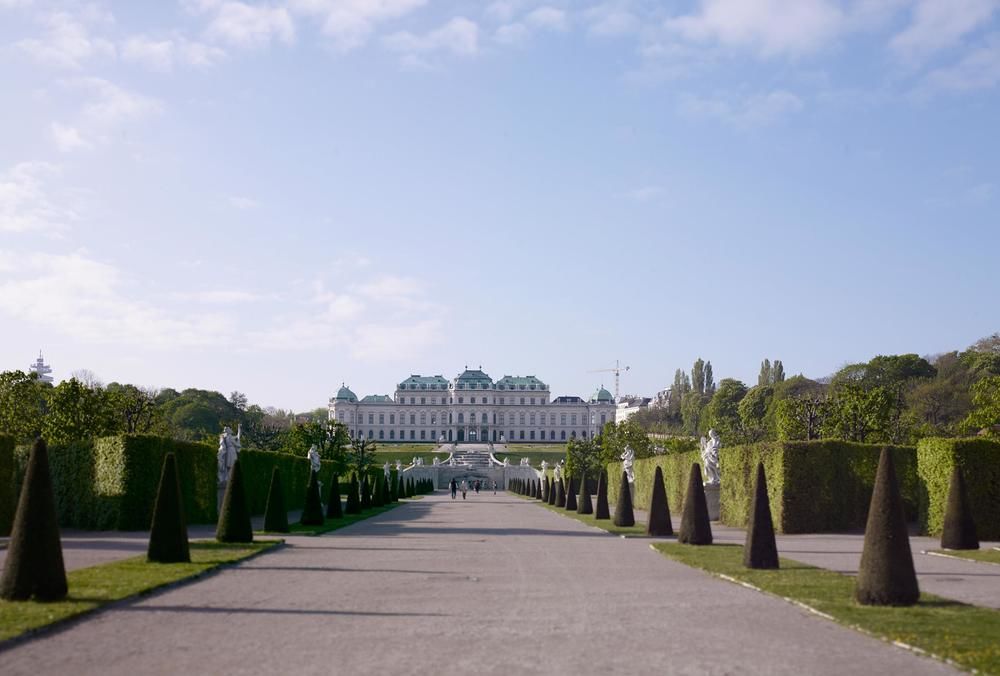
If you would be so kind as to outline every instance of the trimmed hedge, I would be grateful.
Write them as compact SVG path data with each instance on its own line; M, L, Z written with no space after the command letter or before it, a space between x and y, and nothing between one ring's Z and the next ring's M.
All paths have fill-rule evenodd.
M209 445L181 441L149 435L121 435L49 448L49 456L60 526L96 530L149 530L163 459L171 451L176 457L187 523L214 523L217 519L217 467L216 450ZM280 467L285 503L290 511L303 507L311 466L307 459L290 455L246 450L239 453L250 514L264 513L273 467ZM15 495L19 491L30 450L26 445L15 448ZM319 477L326 483L333 477L333 464L325 461Z
M700 452L671 453L635 460L633 468L635 476L633 505L639 509L645 509L651 504L653 483L656 466L661 467L663 474L668 503L678 508L682 505L692 464L700 462ZM623 462L609 463L607 470L609 479L607 487L609 503L617 504L619 483L616 477L620 477L623 471Z
M0 436L0 536L6 536L10 535L16 509L15 476L15 464L14 455L15 443L13 438L8 436Z
M920 441L917 448L918 470L923 489L920 495L920 523L923 531L932 535L941 535L951 474L955 465L960 466L964 475L969 503L979 537L984 540L1000 540L1000 442L981 438L962 439L940 438L927 438Z
M833 440L820 440L807 442L771 442L720 449L720 473L723 478L720 491L721 521L727 525L743 527L748 524L757 464L764 463L773 522L778 533L807 533L846 531L865 527L881 450L886 447L892 455L908 521L917 519L920 488L917 472L916 448L862 444Z

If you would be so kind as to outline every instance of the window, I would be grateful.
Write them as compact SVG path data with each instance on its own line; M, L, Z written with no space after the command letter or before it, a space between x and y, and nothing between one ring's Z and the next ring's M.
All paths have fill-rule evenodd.
M463 397L459 397L458 399L458 403L460 404L464 403L464 399Z
M550 430L550 440L555 440L555 430Z
M410 397L410 403L411 405L415 404L415 397Z
M481 420L482 424L488 424L488 414L484 412L483 414L482 412Z
M601 425L604 426L606 423L606 414L601 414L600 421L601 421Z
M566 432L567 431L563 430L561 432L561 440L566 440Z
M510 440L514 440L515 438L515 432L512 430L511 430L507 438Z
M549 417L550 425L553 426L555 425L555 415L553 412Z
M389 423L390 425L395 424L395 415L394 413L390 413L389 419Z
M574 427L577 423L577 413L576 415L575 413L571 415L571 423Z
M535 413L531 413L529 417L530 419L530 425L534 426L536 423L536 418Z
M421 397L420 402L421 404L425 404L426 400L424 397Z
M520 397L520 404L523 405L525 404L525 397Z
M504 397L500 397L499 402L502 405L504 405Z
M464 423L464 413L460 412L459 414L458 412L458 423L460 424Z
M421 411L420 418L420 424L422 425L426 425L426 413L422 412Z
M521 412L520 414L519 412L519 424L523 426L524 424L525 426L525 413Z
M369 425L374 424L374 415L373 413L369 413L368 416L368 423L371 424Z
M530 399L530 404L533 405L535 404L535 399L536 398L532 397Z
M379 417L379 424L382 425L384 424L384 413L380 413L378 417Z
M582 436L585 440L587 437L587 431L585 430L583 431L582 432Z
M436 421L437 417L435 413L432 413L430 417L430 420L431 424L436 424Z
M505 413L500 412L499 417L499 423L502 427L505 423Z
M368 439L370 440L374 438L374 434L373 430L369 429L368 432Z
M383 440L384 438L384 430L380 429L379 432L378 436L379 440Z
M435 430L431 430L430 434L430 438L431 440L435 440L437 437L436 432Z
M345 412L343 411L339 411L338 414L338 418L340 422L344 422L346 417Z
M563 414L560 414L560 425L565 426L566 424L566 419L567 417L565 413L561 413Z
M520 430L519 436L520 440L524 440L525 438L525 432L524 430Z
M426 430L421 430L420 433L420 439L422 440L426 439Z
M394 440L395 438L395 430L390 430L390 440Z

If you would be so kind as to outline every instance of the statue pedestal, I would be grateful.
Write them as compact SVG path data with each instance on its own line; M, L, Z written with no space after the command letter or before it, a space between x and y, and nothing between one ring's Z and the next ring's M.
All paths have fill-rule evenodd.
M226 489L226 485L220 485L217 489L217 514L220 514Z
M720 517L720 487L717 485L705 485L704 487L710 521L718 521Z

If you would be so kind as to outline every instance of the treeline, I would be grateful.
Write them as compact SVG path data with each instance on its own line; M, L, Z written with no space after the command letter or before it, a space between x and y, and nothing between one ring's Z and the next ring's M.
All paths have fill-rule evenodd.
M216 443L223 426L229 425L234 432L240 427L242 447L257 450L305 455L314 443L324 459L333 459L334 452L350 442L345 426L328 420L325 407L301 414L248 403L247 396L233 391L228 398L219 392L191 388L180 391L170 388L156 390L115 382L105 385L91 377L73 377L54 386L39 380L35 374L16 370L0 372L0 435L8 435L25 444L39 435L56 445L116 434L153 434L185 441Z
M981 339L968 349L927 357L912 354L877 356L868 362L846 365L829 378L815 381L800 375L786 379L781 361L763 361L757 384L751 387L736 379L724 378L717 385L712 382L710 362L696 361L690 376L678 369L668 397L631 418L646 431L673 435L700 436L714 427L728 445L769 440L800 440L831 438L870 443L912 444L922 437L971 435L984 431L997 435L1000 422L1000 333Z

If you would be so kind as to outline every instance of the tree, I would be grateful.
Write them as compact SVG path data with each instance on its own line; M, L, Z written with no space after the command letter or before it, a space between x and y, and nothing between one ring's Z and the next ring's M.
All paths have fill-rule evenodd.
M980 339L969 349L972 351L982 353L990 353L1000 355L1000 332L999 332Z
M126 434L149 433L153 431L157 423L156 391L145 389L130 384L122 385L114 381L107 386L105 393L115 429Z
M243 413L242 436L248 448L270 452L277 452L284 448L288 431L287 418L270 415L259 406L255 404L250 406Z
M375 454L377 447L376 442L360 437L351 440L351 454L349 460L350 466L362 477L367 476L367 470L375 465Z
M769 359L763 359L758 377L758 386L768 385L772 384L772 367Z
M706 390L705 367L704 361L700 357L694 362L691 373L691 379L692 391L700 395L704 395Z
M972 411L963 423L963 428L970 433L984 429L993 434L999 433L996 427L1000 424L1000 376L990 376L980 380L972 386Z
M783 382L785 379L785 374L782 362L781 360L775 360L771 372L771 380L770 384L774 385Z
M43 436L51 443L58 445L105 435L113 431L112 414L103 390L89 388L74 378L62 382L49 391L48 404L48 412L43 420L42 428Z
M241 412L247 410L248 398L244 393L237 391L232 391L229 396L229 401L235 409Z
M46 393L52 387L41 382L34 373L30 374L16 370L0 372L0 433L14 437L19 442L32 440L41 433L46 407Z
M772 431L769 427L768 414L774 394L774 387L770 385L760 385L750 389L738 404L738 411L742 438L746 441L752 443L773 437Z
M682 430L684 434L691 436L696 436L703 431L703 411L709 400L709 398L693 389L684 396L681 406L682 422Z
M594 439L571 439L567 445L566 462L565 469L569 475L574 476L582 473L595 475L596 471L606 463L602 455L602 448L601 444L603 437L598 437Z
M782 399L778 402L775 418L777 437L781 440L808 440L819 439L822 435L822 430L826 427L830 408L827 396L821 393L813 393L794 396Z
M596 445L599 461L597 465L602 466L619 459L626 446L630 446L638 458L644 458L653 456L653 444L646 432L636 421L631 419L618 423L610 422L606 424ZM581 468L577 467L574 471L578 472ZM595 467L592 463L589 467Z
M737 380L728 378L722 380L705 409L705 414L708 426L715 429L723 438L729 439L731 443L743 440L743 435L738 406L747 393L746 385Z
M710 361L705 363L704 372L704 394L710 395L714 393L716 389L716 387L713 376L713 369Z
M867 441L873 442L884 436L891 418L895 399L892 393L880 386L869 389L858 383L843 382L833 390L833 394L829 403L829 412L824 429L825 435L850 441L863 443Z
M293 425L288 433L288 448L293 455L306 456L310 447L316 446L321 458L333 462L335 469L338 473L348 469L348 455L344 448L351 443L350 435L345 425L333 420L325 420L321 422L309 422Z

